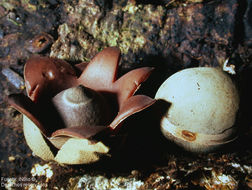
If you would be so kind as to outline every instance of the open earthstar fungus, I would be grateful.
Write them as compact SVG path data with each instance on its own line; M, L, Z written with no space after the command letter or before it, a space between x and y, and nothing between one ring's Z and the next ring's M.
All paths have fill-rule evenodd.
M9 96L9 103L16 109L23 114L23 119L24 133L26 141L35 154L45 160L54 160L60 163L69 164L86 164L96 162L104 155L108 155L110 151L110 147L101 140L97 140L95 137L102 134L106 136L115 135L115 131L121 126L123 120L135 113L141 111L153 104L155 100L144 95L134 95L137 90L140 86L149 76L153 69L149 67L145 67L132 70L119 78L117 78L117 72L120 59L120 51L115 47L106 48L95 56L89 64L83 63L73 66L62 60L35 55L28 60L24 69L24 74L27 96L23 94L13 94Z

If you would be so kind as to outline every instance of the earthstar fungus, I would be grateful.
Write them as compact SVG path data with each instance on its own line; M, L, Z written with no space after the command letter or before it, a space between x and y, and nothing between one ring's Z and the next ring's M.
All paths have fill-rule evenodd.
M115 135L119 127L126 118L137 112L141 111L153 104L155 100L144 95L134 95L137 90L140 86L148 77L153 69L149 67L138 68L127 73L119 78L117 78L117 72L120 59L120 51L115 47L106 48L95 56L90 63L83 63L72 66L63 60L35 55L28 60L24 69L24 74L27 96L23 94L14 94L9 96L9 103L16 109L23 114L23 121L24 133L26 141L35 154L45 160L54 160L60 163L69 164L87 164L97 162L102 156L110 154L110 147L101 140L96 138L100 133L107 138Z
M233 141L237 138L237 129L236 120L239 107L239 95L235 85L229 76L219 69L207 67L197 67L182 70L169 77L160 87L157 92L155 98L163 101L170 105L166 112L161 119L161 131L166 138L174 142L185 149L192 152L207 152L215 150L220 147Z

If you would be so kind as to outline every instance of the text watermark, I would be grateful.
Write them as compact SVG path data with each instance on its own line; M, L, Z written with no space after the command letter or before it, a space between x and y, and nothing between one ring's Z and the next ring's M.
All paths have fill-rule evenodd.
M36 186L47 187L47 184L45 183L38 183L37 179L34 177L1 177L0 179L0 183L1 181L0 187L4 187L8 189L9 188L18 188Z

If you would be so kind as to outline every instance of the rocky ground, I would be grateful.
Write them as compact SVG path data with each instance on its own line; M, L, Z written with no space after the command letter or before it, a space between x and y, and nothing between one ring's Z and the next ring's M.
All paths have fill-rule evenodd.
M251 139L252 135L250 110L252 105L250 88L252 80L251 74L252 54L252 0L162 0L158 1L150 0L96 0L77 0L71 1L45 0L0 0L0 7L0 114L0 167L1 187L8 189L40 189L173 189L252 189L252 158ZM229 73L238 85L241 97L239 128L239 139L231 145L215 153L203 154L191 154L184 151L163 139L147 132L139 143L138 140L148 123L140 114L136 115L134 123L140 129L131 136L126 143L127 147L110 160L92 165L63 166L53 162L46 162L35 156L28 147L24 139L22 128L22 115L8 105L7 96L12 93L24 92L23 69L26 60L33 54L40 54L63 59L72 64L87 62L98 52L109 46L118 46L123 54L119 69L122 74L137 67L146 66L152 66L156 68L153 74L139 91L153 97L157 88L167 77L181 69L200 66L221 67ZM133 124L129 119L128 124Z

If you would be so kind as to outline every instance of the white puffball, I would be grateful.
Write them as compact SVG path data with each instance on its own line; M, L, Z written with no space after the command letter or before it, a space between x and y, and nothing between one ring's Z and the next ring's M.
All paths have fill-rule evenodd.
M239 105L239 96L236 88L229 76L222 71L216 68L200 67L202 68L195 68L185 69L176 73L170 77L161 85L156 94L155 99L160 99L170 103L167 113L165 113L161 120L161 130L165 137L173 141L187 150L195 152L206 152L214 149L233 140L235 129L234 125Z

